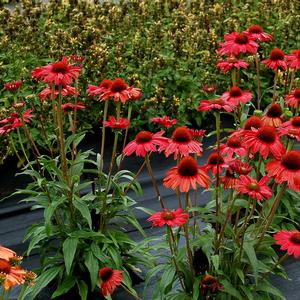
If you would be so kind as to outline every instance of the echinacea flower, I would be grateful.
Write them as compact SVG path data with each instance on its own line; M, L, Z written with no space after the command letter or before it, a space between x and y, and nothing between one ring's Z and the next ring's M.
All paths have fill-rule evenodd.
M123 276L122 271L112 269L108 267L104 267L99 270L99 276L101 280L101 289L103 296L112 295L114 291L117 286L121 285L121 284L123 280Z
M294 117L288 121L280 125L282 126L278 127L278 134L280 137L286 135L297 140L298 141L300 141L300 116L296 116Z
M200 283L202 296L203 295L207 295L207 293L214 294L223 289L224 288L216 278L211 275L207 274L205 274Z
M246 194L250 196L253 199L261 201L265 199L269 199L272 195L272 191L266 184L269 179L267 176L262 177L258 182L256 179L243 175L241 175L239 181L236 182L235 188L239 193Z
M241 59L237 59L235 56L231 56L226 59L227 60L222 60L217 63L217 67L222 71L225 73L226 73L232 69L234 68L238 70L243 69L247 69L249 65L248 64L245 60Z
M289 188L296 191L300 191L300 152L296 150L292 150L285 153L281 158L277 160L273 160L266 164L265 168L268 173L267 175L270 177L274 177L275 183L282 184L283 182L287 182Z
M207 173L210 169L215 176L217 173L221 173L223 167L224 168L228 168L229 166L222 155L217 153L218 152L214 152L210 154L207 161L207 164L203 166L203 168Z
M271 104L267 109L266 113L265 114L261 119L264 125L266 125L276 127L280 126L283 122L282 114L282 110L279 104L275 103L276 104Z
M281 157L285 152L285 148L276 132L275 128L271 126L264 126L258 129L251 128L253 130L245 131L243 142L246 148L249 148L252 154L259 152L262 157L266 159L270 153L277 159Z
M224 189L232 188L235 187L235 186L239 179L235 176L234 172L233 172L228 169L225 174L226 175L220 176L220 180L224 187Z
M217 88L216 85L211 85L205 84L203 87L203 91L209 94L213 94L215 93Z
M300 100L300 88L299 88L292 90L285 98L285 102L290 106L297 108L298 104L299 106Z
M291 69L297 70L300 69L300 49L296 49L298 50L293 50L291 54L286 55L286 60L289 67Z
M252 117L248 118L244 124L243 129L246 130L251 130L253 128L258 129L263 126L263 122L262 121L258 116L250 116Z
M284 52L280 49L278 48L274 48L271 52L269 58L269 59L264 60L263 59L262 64L264 64L271 69L275 70L276 71L280 68L282 68L284 70L288 69L287 68L287 64L285 60L285 56Z
M132 86L128 88L128 91L130 95L130 100L136 101L141 99L142 95L141 89L140 88L136 88Z
M289 231L285 230L281 230L281 231L274 234L274 238L276 242L276 244L281 246L280 250L287 250L288 255L292 255L296 258L300 257L300 232L297 230L291 230Z
M175 119L170 119L170 117L166 116L162 117L155 117L150 120L154 123L157 123L165 127L165 128L169 128L177 123L177 120Z
M45 82L49 82L54 84L58 86L59 85L67 85L71 84L73 79L77 79L78 78L82 68L69 63L67 57L63 57L62 60L48 65L36 68L33 70L32 75L35 79L41 80Z
M239 137L233 136L231 137L229 137L226 143L227 144L224 144L220 145L220 154L225 156L230 159L232 158L234 154L239 156L240 157L246 156L247 152L246 148L242 145L242 141Z
M12 289L11 288L16 285L20 285L24 283L24 276L27 272L19 267L15 267L10 265L9 261L8 261L4 259L0 258L0 274L3 275L3 288L6 290Z
M84 103L82 102L78 102L75 104L71 103L67 103L62 105L62 109L66 112L77 110L85 109L86 108Z
M128 119L124 118L119 118L117 119L113 116L109 116L108 121L103 121L103 125L106 127L109 127L113 129L125 129L129 127L130 123L130 121Z
M194 129L188 128L188 130L190 133L193 139L199 140L200 139L204 137L206 130L202 129Z
M197 109L199 111L222 110L224 110L228 112L232 112L235 107L233 104L220 98L216 99L210 100L204 100L200 101L199 105Z
M120 101L123 103L124 103L131 98L131 93L129 92L127 84L125 83L123 79L119 78L117 78L113 80L110 86L107 91L103 92L100 96L100 100L103 101L105 101L109 99L113 99L115 101Z
M197 162L194 158L190 157L184 157L177 166L172 168L167 172L166 176L163 181L164 186L171 189L175 190L179 187L180 192L188 192L191 188L195 189L197 188L197 184L204 188L208 188L210 183L210 179L208 175L203 171L201 167L198 166Z
M31 287L35 285L36 277L37 279L37 274L31 271L26 271L25 275L24 276L24 284L25 286L29 286Z
M245 162L243 162L239 159L234 159L229 162L229 169L230 169L240 175L246 175L251 172L252 168L253 169L251 165Z
M253 97L252 93L251 93L248 91L244 91L237 86L233 86L230 90L223 93L221 97L221 99L234 105L238 105L241 103L248 103Z
M218 43L221 45L221 49L219 49L219 53L222 55L226 55L228 56L232 55L237 56L242 53L249 54L255 54L256 53L259 46L254 40L254 38L248 34L236 32L231 32L233 33L227 34L224 36L225 42Z
M262 27L258 25L252 25L247 29L246 33L248 33L254 40L263 42L264 41L271 41L273 39L272 35L268 34L269 33L264 32Z
M87 92L89 96L99 96L105 92L109 91L109 89L112 83L112 80L106 79L102 80L98 86L92 85L89 84L88 87Z
M54 98L55 99L56 99L60 92L58 86L55 87L53 91L51 86L50 84L50 86L42 90L39 94L39 98L42 100L44 100L48 98L53 101L52 96L53 94ZM61 95L65 97L68 96L73 96L78 95L78 93L74 87L67 85L63 85L61 89Z
M148 131L142 131L138 133L133 141L129 142L123 150L123 154L127 156L133 155L134 151L136 155L139 156L145 157L147 153L152 152L156 152L157 150L157 146L161 147L163 146L165 147L168 143L168 139L162 136L164 134L164 130L154 134Z
M18 80L16 81L8 82L4 84L4 89L7 90L12 91L16 91L20 88L23 83L23 81L22 80Z
M0 259L3 259L9 261L11 258L16 257L16 252L15 252L12 250L8 248L4 247L0 245Z
M194 154L201 155L203 150L202 148L202 144L198 141L192 139L192 136L187 128L183 126L182 126L175 129L170 140L168 144L163 146L159 148L159 151L164 151L166 157L171 156L169 155L174 154L174 159L177 159L178 156L187 156L190 154Z
M170 226L168 227L173 227L177 226L180 227L188 222L188 213L184 212L182 208L178 208L177 210L171 210L165 209L161 212L157 212L147 219L148 221L152 222L152 225L155 226L161 227L165 225Z

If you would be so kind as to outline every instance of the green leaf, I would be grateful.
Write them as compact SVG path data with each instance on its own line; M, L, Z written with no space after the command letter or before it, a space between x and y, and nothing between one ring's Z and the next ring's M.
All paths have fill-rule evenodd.
M74 199L73 203L76 208L86 220L87 221L90 228L90 229L92 228L92 224L91 215L87 204L82 201L75 199Z
M76 281L80 297L81 297L81 300L87 300L88 291L88 287L86 283L82 280L78 281Z
M63 250L64 258L66 269L67 274L69 274L71 269L74 258L76 251L78 243L78 239L74 238L68 238L64 241L63 246Z
M53 294L51 298L52 299L53 299L66 293L75 285L75 281L73 277L68 277L70 278L67 278L61 283Z
M89 270L91 281L92 291L95 288L98 276L98 272L99 268L98 259L96 259L91 251L90 251L85 254L85 262L84 262L88 270Z
M252 267L255 280L256 284L257 283L258 275L258 266L256 254L252 243L250 242L244 242L243 248L245 251L249 259L250 263Z
M276 288L269 283L265 281L264 282L260 282L256 289L256 291L260 291L265 292L269 294L275 295L277 298L275 299L281 299L286 300L286 299L282 293Z
M65 268L62 266L57 266L55 267L54 267L45 271L38 277L34 287L30 295L30 300L36 299L35 298L44 287L48 286L48 284Z
M224 286L224 291L222 291L241 300L243 300L242 296L241 295L238 290L234 288L234 287L228 280L225 279L221 280L220 280L223 286Z
M216 271L219 269L219 255L213 255L211 258L213 265Z

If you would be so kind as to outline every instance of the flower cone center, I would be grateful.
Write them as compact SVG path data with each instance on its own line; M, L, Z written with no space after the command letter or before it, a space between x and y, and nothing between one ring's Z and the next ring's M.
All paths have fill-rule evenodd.
M228 139L227 144L229 147L234 148L240 148L241 146L241 142L239 138L235 137L232 137Z
M294 97L298 99L300 99L300 89L296 89L294 92Z
M300 232L296 232L298 233L294 233L291 237L291 239L294 243L299 244L300 244Z
M273 118L279 118L282 114L282 110L279 104L272 104L267 113L267 116Z
M127 85L125 83L121 78L118 78L114 80L111 85L110 89L114 92L120 92L127 89Z
M213 99L215 100L210 100L212 104L224 105L225 104L224 100L220 99Z
M186 127L178 127L173 133L172 137L173 141L180 143L187 143L191 141L192 139L192 137L190 133Z
M162 214L162 217L163 219L168 221L169 220L173 220L175 217L174 213L171 211L166 211L168 210L164 211Z
M240 33L239 33L235 39L235 42L238 44L247 44L249 40L246 34Z
M219 157L217 153L213 153L209 156L208 160L208 164L213 165L222 164L224 161L223 157L220 154Z
M231 97L238 97L242 95L242 91L239 87L235 86L231 88L229 93Z
M152 140L152 134L148 131L141 131L141 132L137 134L135 139L138 144L141 144L149 142Z
M272 50L270 55L270 59L274 61L279 60L284 60L284 52L281 50L277 48L276 48Z
M191 157L186 157L182 159L178 166L178 172L181 176L190 177L195 176L198 172L198 165L196 160Z
M300 169L300 152L295 150L293 150L284 155L284 156L282 160L282 165L288 169L294 171L299 171Z
M5 259L0 259L0 273L10 274L8 273L10 273L11 267L8 261L4 260Z
M265 126L261 128L260 128L257 134L257 138L262 141L266 143L270 144L274 142L275 142L276 138L276 131L274 127L269 126Z
M262 127L262 122L260 118L256 116L253 116L251 117L245 122L244 127L245 130L251 130L252 127L258 129L261 127Z
M107 79L103 80L100 84L99 87L102 87L107 89L111 87L112 83L112 81Z
M113 270L110 268L106 267L102 269L101 269L99 273L99 275L102 281L106 282L107 281L110 279L113 273Z
M259 191L259 189L260 189L258 184L254 182L250 182L252 183L249 183L247 187L248 187L249 190L255 191Z
M248 32L258 34L263 32L262 26L261 28L259 25L253 25L249 27Z
M52 66L52 71L55 73L60 73L65 74L67 73L69 69L67 63L63 61L59 61L61 62L55 62Z
M300 127L300 116L296 116L298 117L294 117L292 120L292 125L296 127Z

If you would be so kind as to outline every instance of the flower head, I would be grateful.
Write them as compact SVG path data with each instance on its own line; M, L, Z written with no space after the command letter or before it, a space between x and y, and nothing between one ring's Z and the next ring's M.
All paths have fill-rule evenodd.
M225 42L221 43L220 44L221 48L219 51L220 54L229 56L232 55L237 56L242 53L252 54L256 53L259 46L254 40L256 39L250 35L245 33L233 32L224 36Z
M182 208L180 208L176 210L171 210L165 209L161 212L154 213L152 216L147 219L147 220L152 222L153 226L157 226L161 227L165 225L172 227L176 226L180 227L188 222L188 213L184 212L183 212Z
M247 152L246 148L242 145L242 141L239 137L235 136L230 136L232 137L229 137L226 143L220 146L220 154L225 156L228 158L232 158L234 154L235 154L241 157L245 156L247 153Z
M71 103L67 103L62 105L62 109L66 112L70 112L71 111L84 109L86 108L84 103L82 102L78 102L75 104Z
M5 260L9 261L11 258L16 257L16 252L15 252L12 250L8 248L4 247L0 245L0 258Z
M271 41L273 39L272 35L268 34L269 33L264 32L262 27L258 25L252 25L247 29L246 33L248 33L254 40L263 42L264 41Z
M261 201L265 198L267 199L271 197L272 193L272 191L266 184L268 180L267 176L262 177L259 182L255 179L248 176L242 175L241 175L239 180L236 184L235 189L239 192L243 194L247 194L248 195L253 199Z
M282 110L279 104L275 103L276 104L271 104L268 108L265 114L261 119L264 125L276 127L280 126L283 122L282 114Z
M209 94L213 94L215 93L217 88L216 85L211 85L205 84L203 87L203 91Z
M271 161L267 163L265 167L269 177L274 177L276 183L280 183L287 182L289 188L296 191L300 191L300 152L295 150L291 150L293 151L286 152L280 159Z
M204 137L206 130L200 129L194 129L188 128L188 130L190 133L193 139L199 140L200 139Z
M251 128L253 129L245 132L244 141L243 141L246 148L249 148L252 154L259 152L262 157L266 159L270 153L276 158L280 158L284 154L285 148L276 132L275 128L271 126L263 126L258 129Z
M208 188L210 183L210 179L208 175L198 166L197 162L194 158L190 157L184 157L177 166L172 168L167 172L166 176L163 181L164 185L169 188L176 190L178 187L181 192L188 192L190 188L197 189L197 184L205 188Z
M190 132L187 127L182 126L175 129L172 135L172 137L167 145L160 147L160 151L164 150L166 157L171 156L169 155L174 154L174 159L177 159L178 156L187 156L190 154L194 153L198 155L202 155L202 144L198 141L193 140Z
M130 123L130 121L129 120L125 118L121 118L117 119L113 116L109 116L108 121L103 121L103 124L105 127L109 127L113 129L125 129L129 127Z
M115 101L120 101L124 103L131 98L131 94L127 85L122 78L117 78L113 80L109 88L99 96L101 101L105 101L111 99L113 99Z
M161 125L166 128L169 128L177 123L177 120L175 119L170 119L170 117L166 116L162 117L155 117L150 120L154 123L157 123Z
M24 276L24 285L27 286L33 286L35 285L36 277L37 279L37 274L31 271L26 271L25 275Z
M237 86L233 86L229 91L223 93L221 97L224 101L228 102L233 104L233 106L239 105L241 103L247 103L252 100L253 94L248 91L244 91Z
M223 288L223 287L216 278L211 275L207 274L202 278L200 285L201 285L201 292L204 296L205 295L209 292L209 293L214 294L220 290L224 289Z
M280 125L282 126L278 127L278 134L280 137L286 135L297 140L298 141L300 141L300 116L296 116L294 117L288 121Z
M277 70L280 68L282 68L284 70L288 69L287 68L287 64L285 60L285 56L284 52L280 49L279 48L275 48L271 51L269 59L264 60L261 62L271 69L276 70Z
M35 79L41 80L45 82L49 82L55 84L56 86L61 85L66 85L71 84L73 79L77 79L81 71L81 67L70 64L67 57L63 57L62 60L48 65L36 68L33 70L32 75Z
M111 295L114 291L117 286L121 285L123 278L122 271L112 269L108 267L105 267L99 270L99 276L101 280L101 289L102 293L104 296Z
M92 85L89 84L88 87L87 92L89 96L99 96L105 92L109 91L109 89L112 83L112 80L106 79L102 80L98 86Z
M223 167L224 168L228 168L229 166L222 155L217 153L218 152L214 152L210 154L208 158L207 164L203 166L203 168L207 173L210 169L215 176L217 173L221 173Z
M275 233L273 237L274 237L275 240L277 245L281 245L281 250L287 250L288 255L292 255L296 258L300 257L300 232L297 230L293 230L289 231L285 230L281 230L280 232Z
M223 109L228 112L232 112L235 107L233 103L226 101L220 98L216 99L210 100L204 100L200 101L199 105L197 109L199 111L220 110L224 110Z
M289 105L293 107L297 108L298 104L299 106L300 100L300 88L299 88L292 90L285 98L285 102Z
M217 67L222 71L225 73L226 73L232 69L235 68L239 70L242 69L247 69L249 65L248 64L245 60L241 59L237 59L235 56L231 56L226 59L227 60L222 60L217 63Z
M8 82L4 84L4 89L11 91L16 91L22 86L23 82L22 80L18 80L16 81Z
M224 189L232 188L235 187L235 186L239 179L238 179L233 171L230 171L230 169L228 169L225 174L226 175L220 176L220 180L223 185L224 185Z
M52 97L52 95L54 95L54 99L56 99L60 92L59 91L59 87L56 86L54 90L52 90L51 84L50 86L42 90L39 94L39 98L42 100L46 100L47 98L53 100ZM64 85L66 86L62 86L61 93L61 95L65 97L68 96L73 96L78 95L78 93L75 88L68 85Z
M135 152L137 156L140 156L145 157L147 153L152 152L156 152L157 150L157 146L161 147L165 147L168 143L168 139L162 136L165 133L162 131L154 134L148 131L142 131L138 133L133 141L129 142L123 150L123 154L129 156L133 154Z
M293 50L291 54L286 55L286 60L289 67L290 68L296 70L298 70L300 67L300 49L296 50Z
M255 116L251 116L251 117L247 119L243 127L244 130L251 130L253 128L258 129L263 126L263 122L262 121L259 117Z

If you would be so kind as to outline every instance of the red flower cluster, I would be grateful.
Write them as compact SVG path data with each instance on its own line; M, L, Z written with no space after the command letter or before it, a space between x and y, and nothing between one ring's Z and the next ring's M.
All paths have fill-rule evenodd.
M275 71L279 69L280 68L284 70L288 69L287 68L287 64L285 60L285 56L284 52L280 49L279 48L275 48L271 51L269 59L264 60L263 59L262 64L264 64L271 69L275 70Z
M103 267L105 268L100 269L98 274L100 278L101 282L101 289L102 293L104 296L111 295L114 291L117 286L121 285L123 278L122 271L112 269L108 267Z
M11 91L15 91L19 89L22 86L23 82L22 80L19 80L10 82L4 84L4 89Z
M296 70L300 69L300 49L296 49L298 50L293 50L291 54L286 55L286 60L289 67L290 68Z
M264 32L262 27L258 25L251 25L247 30L245 33L249 34L254 40L263 42L264 41L270 41L274 38L271 35L265 32Z
M297 108L300 102L300 88L299 88L292 90L285 98L285 102L289 105L293 107Z

